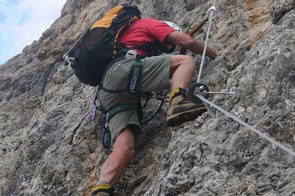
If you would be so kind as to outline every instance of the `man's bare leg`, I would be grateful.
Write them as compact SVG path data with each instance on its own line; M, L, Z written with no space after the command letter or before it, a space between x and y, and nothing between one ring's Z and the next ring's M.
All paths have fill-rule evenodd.
M171 58L170 72L171 84L171 89L181 88L186 89L190 83L195 69L195 65L194 60L191 56L185 55L172 55Z
M123 170L132 159L134 158L135 154L135 139L130 127L127 127L119 134L115 141L113 151L109 156L102 166L100 176L100 181L102 181L107 182L113 186L114 186L120 177L121 174Z
M202 103L196 104L189 101L186 94L187 93L187 89L192 79L193 74L195 69L195 65L194 60L191 56L185 55L172 55L171 60L170 70L171 86L171 91L169 101L170 106L167 112L166 120L167 126L175 126L181 124L186 121L190 121L196 118L206 111L205 107Z

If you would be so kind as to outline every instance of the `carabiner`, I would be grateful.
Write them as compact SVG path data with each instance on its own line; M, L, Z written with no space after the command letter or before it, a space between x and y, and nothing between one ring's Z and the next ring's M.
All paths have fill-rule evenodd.
M109 130L110 129L104 129L101 140L102 141L102 145L106 148L109 149L111 146L111 134Z
M108 149L109 147L110 149L111 143L111 135L110 131L108 127L108 115L109 117L108 113L104 115L103 114L102 121L103 132L102 134L101 141L103 146Z
M216 11L216 7L215 6L211 6L207 11L205 17L206 18L208 18L208 15L210 11L213 11L213 15Z

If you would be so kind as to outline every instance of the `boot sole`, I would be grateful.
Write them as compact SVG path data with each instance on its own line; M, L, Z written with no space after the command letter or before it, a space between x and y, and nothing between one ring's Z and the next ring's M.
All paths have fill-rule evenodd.
M200 116L205 112L207 111L206 107L201 107L203 108L198 108L194 110L188 112L188 111L180 113L175 114L168 117L167 118L166 122L167 126L171 127L180 125L185 122L188 121L192 121L196 119L196 118Z

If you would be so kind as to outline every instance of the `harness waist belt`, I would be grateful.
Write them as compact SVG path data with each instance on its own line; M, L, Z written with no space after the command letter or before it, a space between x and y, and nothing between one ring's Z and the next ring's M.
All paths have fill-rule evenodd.
M107 121L108 119L108 121L117 114L124 111L132 110L136 110L138 108L138 104L132 103L126 103L128 104L123 104L112 108L106 111L105 113L108 117Z

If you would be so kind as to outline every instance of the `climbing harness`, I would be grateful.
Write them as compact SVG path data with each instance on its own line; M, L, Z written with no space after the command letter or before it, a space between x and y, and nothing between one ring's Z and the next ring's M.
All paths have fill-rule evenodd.
M103 111L102 122L102 128L103 128L102 132L102 136L101 140L104 147L106 148L110 148L111 144L111 135L110 130L108 124L111 119L117 114L124 111L137 110L138 108L137 104L121 104L121 105L114 107L106 111Z
M139 100L137 104L132 103L128 104L129 103L119 105L109 109L106 111L99 107L97 103L98 99L96 94L93 102L92 119L93 121L95 117L98 109L103 113L102 122L102 129L103 127L101 141L105 148L109 148L111 145L111 134L108 126L108 122L117 114L124 111L137 110L138 115L140 120L140 124L142 125L147 123L155 117L155 116L160 110L164 102L167 92L163 93L150 93L143 95L145 96L140 96ZM106 89L102 87L98 87L97 90L98 91L101 89L111 93L116 93L124 91L128 91L132 94L135 94L137 92L137 88L138 80L141 74L141 68L142 68L140 55L127 51L129 52L125 53L131 57L133 54L134 61L130 78L129 85L129 89L116 90L112 90ZM146 107L148 103L152 99L156 99L161 101L156 110L151 114L144 119L142 109ZM141 103L141 98L145 97L145 101L143 105Z
M203 102L211 116L214 117L214 113L212 109L210 108L212 107L221 112L235 121L240 124L244 126L268 141L291 155L295 157L295 152L291 149L286 147L280 143L276 141L267 135L258 130L252 126L244 122L240 119L213 103L207 99L210 94L234 95L234 93L230 92L210 92L208 87L204 84L200 83L200 80L203 66L205 58L207 45L209 37L211 25L214 14L216 10L215 5L215 0L213 0L213 6L209 8L206 14L206 19L210 13L210 15L209 24L205 43L203 52L202 59L198 76L197 82L190 85L187 92L189 100L195 103L198 103Z
M103 113L102 118L102 132L101 141L103 146L107 149L111 147L111 135L108 124L109 120L117 114L124 111L133 110L137 110L139 114L139 118L141 118L140 122L141 126L149 122L155 117L162 107L164 103L165 99L166 96L168 92L164 91L162 91L158 93L150 93L145 95L140 98L144 99L142 98L146 99L141 107L141 103L139 104L123 104L112 108L107 111L103 111L102 109L97 102L98 102L98 99L96 95L93 102L92 119L93 120L94 120L97 114L97 110ZM157 99L155 100L161 101L156 110L155 110L148 116L144 118L143 119L142 113L142 109L146 108L147 104L153 99Z

